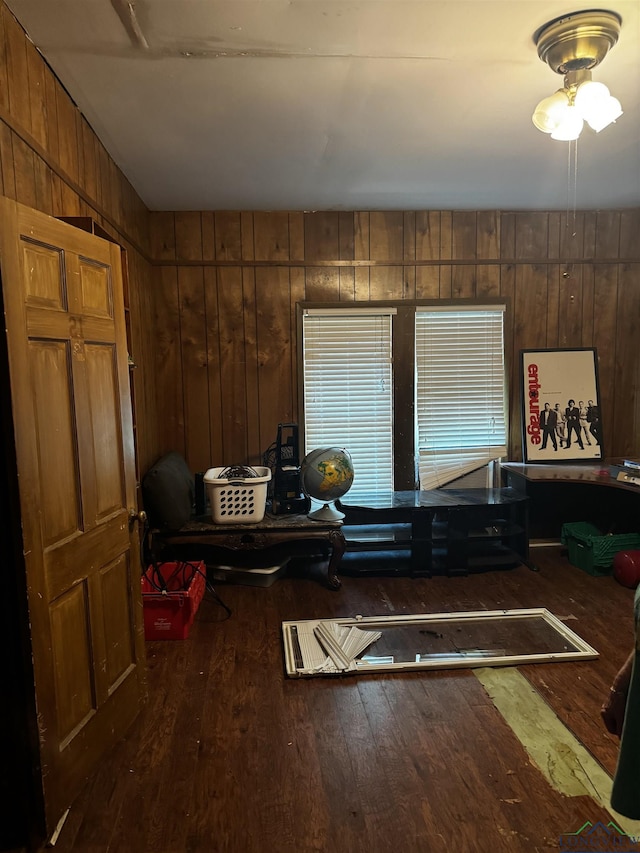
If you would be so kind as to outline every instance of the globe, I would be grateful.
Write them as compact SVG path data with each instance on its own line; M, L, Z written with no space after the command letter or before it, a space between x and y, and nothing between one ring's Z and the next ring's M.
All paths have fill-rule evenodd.
M346 450L336 447L325 448L315 449L306 455L302 462L300 472L302 489L306 495L323 503L321 508L309 513L309 518L328 521L339 521L345 516L329 504L345 495L353 483L354 473L351 457Z

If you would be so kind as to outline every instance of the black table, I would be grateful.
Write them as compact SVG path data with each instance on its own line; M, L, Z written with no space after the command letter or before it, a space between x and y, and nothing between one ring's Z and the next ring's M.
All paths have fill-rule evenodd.
M623 533L640 531L640 486L619 481L615 478L622 460L610 459L595 463L555 464L505 463L501 465L503 480L507 485L530 499L530 529L532 538L543 540L560 538L562 525L568 522L590 522L605 533Z
M528 563L528 531L527 496L512 488L442 490L374 492L350 500L348 495L336 504L345 513L344 530L347 546L347 556L356 553L407 552L411 575L446 574L451 575L467 574L470 570Z

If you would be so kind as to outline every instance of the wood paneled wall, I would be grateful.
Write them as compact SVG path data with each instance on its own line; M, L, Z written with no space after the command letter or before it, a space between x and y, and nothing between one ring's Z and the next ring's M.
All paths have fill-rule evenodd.
M151 247L158 300L154 325L158 338L158 400L162 450L184 451L193 470L229 463L259 463L262 453L276 437L277 424L298 419L295 306L299 300L338 301L429 298L446 300L482 297L508 297L509 303L506 332L511 381L510 404L510 458L521 459L518 365L521 348L597 347L607 455L637 455L640 451L640 364L636 330L640 317L640 209L616 211L504 213L495 211L301 212L184 212L151 214Z
M152 277L149 256L149 221L147 209L113 161L74 103L8 9L0 0L0 194L56 217L90 217L127 250L129 281L130 320L132 335L132 354L138 366L134 374L135 405L137 420L137 439L140 469L145 470L158 454L156 423L155 382L153 374L155 338L149 320L153 315Z
M0 193L54 216L90 216L127 249L129 268L134 387L140 468L143 472L162 451L183 450L194 470L232 462L256 462L275 437L278 422L298 419L295 308L299 300L334 301L429 298L442 299L505 296L511 300L506 339L511 363L511 457L520 458L517 367L520 348L592 346L598 347L606 448L609 454L640 454L640 379L635 328L640 312L640 211L504 213L494 211L342 212L186 212L150 214L6 6L0 1Z

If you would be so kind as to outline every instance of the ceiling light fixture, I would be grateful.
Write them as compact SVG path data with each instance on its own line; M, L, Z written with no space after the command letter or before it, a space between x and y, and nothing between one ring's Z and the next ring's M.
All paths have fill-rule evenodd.
M591 70L598 65L617 42L621 26L621 17L616 13L603 10L590 10L571 14L552 20L540 28L534 35L539 57L555 72L564 76L564 87L544 99L536 106L532 118L534 125L543 132L558 140L574 140L579 137L585 121L596 133L606 127L622 115L621 103L612 96L606 86L591 79Z

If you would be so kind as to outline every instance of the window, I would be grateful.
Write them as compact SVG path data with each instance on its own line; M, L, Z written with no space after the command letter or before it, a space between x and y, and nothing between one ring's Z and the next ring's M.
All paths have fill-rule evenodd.
M495 308L441 308L417 309L415 318L416 338L416 406L419 478L422 489L431 489L471 472L506 454L505 376L503 332L503 306Z
M378 490L393 490L393 397L391 349L392 313L362 309L357 312L325 309L321 311L306 310L303 316L303 368L305 453L317 447L341 446L347 449L352 457L355 475L350 494L355 495Z
M506 405L503 327L504 305L423 305L405 302L397 306L301 307L301 372L305 452L324 446L346 447L353 459L355 475L350 497L376 490L416 488L432 489L458 478L506 454Z

